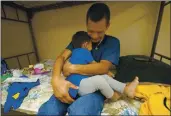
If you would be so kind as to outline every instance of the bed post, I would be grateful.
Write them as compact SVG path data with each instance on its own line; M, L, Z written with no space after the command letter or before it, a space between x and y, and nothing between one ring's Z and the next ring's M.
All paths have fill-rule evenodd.
M31 32L32 39L34 50L36 57L36 61L39 62L40 60L38 54L38 52L35 39L34 32L32 26L32 18L34 14L33 13L30 9L27 11L27 13L28 19L30 32Z
M161 24L163 14L165 3L165 1L161 1L159 12L158 19L155 32L153 43L151 52L150 59L148 60L152 61L154 57L155 49L156 49L157 41L158 37Z

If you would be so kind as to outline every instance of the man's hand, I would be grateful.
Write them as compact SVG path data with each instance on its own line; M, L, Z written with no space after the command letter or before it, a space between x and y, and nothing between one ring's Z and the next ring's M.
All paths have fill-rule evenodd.
M63 75L66 77L70 75L73 71L74 67L74 65L72 64L67 60L64 65L63 68Z
M54 93L54 94L61 102L70 104L75 100L71 98L68 92L69 90L69 88L78 89L78 87L74 85L68 81L67 82L64 78L60 77L62 78L52 78L52 82L51 80L52 84L52 86Z

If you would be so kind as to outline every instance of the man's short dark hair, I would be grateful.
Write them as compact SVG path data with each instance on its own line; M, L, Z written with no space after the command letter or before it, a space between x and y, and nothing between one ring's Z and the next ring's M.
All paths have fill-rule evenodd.
M90 36L86 33L88 32L83 31L79 31L75 33L72 38L72 44L74 48L81 48L83 43L86 42L90 42L91 40Z
M102 3L96 3L92 5L87 12L86 21L88 22L89 17L91 21L96 22L100 21L102 18L105 18L108 24L110 20L110 12L109 8L106 4Z

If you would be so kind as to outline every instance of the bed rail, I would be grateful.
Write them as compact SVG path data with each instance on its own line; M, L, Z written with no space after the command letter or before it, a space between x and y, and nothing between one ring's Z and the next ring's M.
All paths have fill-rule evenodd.
M164 58L171 61L171 58L168 57L161 54L155 52L154 54L158 56L160 56L160 60L161 62L163 57Z
M18 62L20 70L22 68L21 65L20 60L19 62L19 57L24 56L26 55L30 66L30 64L31 64L29 56L31 54L35 54L35 52L31 52L23 54L22 54L9 57L3 58L6 60L14 58L16 58Z

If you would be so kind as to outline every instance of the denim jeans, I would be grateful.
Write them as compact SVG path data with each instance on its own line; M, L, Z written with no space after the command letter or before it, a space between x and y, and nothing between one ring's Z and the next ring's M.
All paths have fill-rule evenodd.
M71 104L67 104L63 103L59 100L53 95L52 95L50 99L42 105L39 109L37 116L65 116L65 115L68 111L68 115L101 115L101 112L103 108L105 98L101 93L97 92L89 94L88 94L78 98Z

